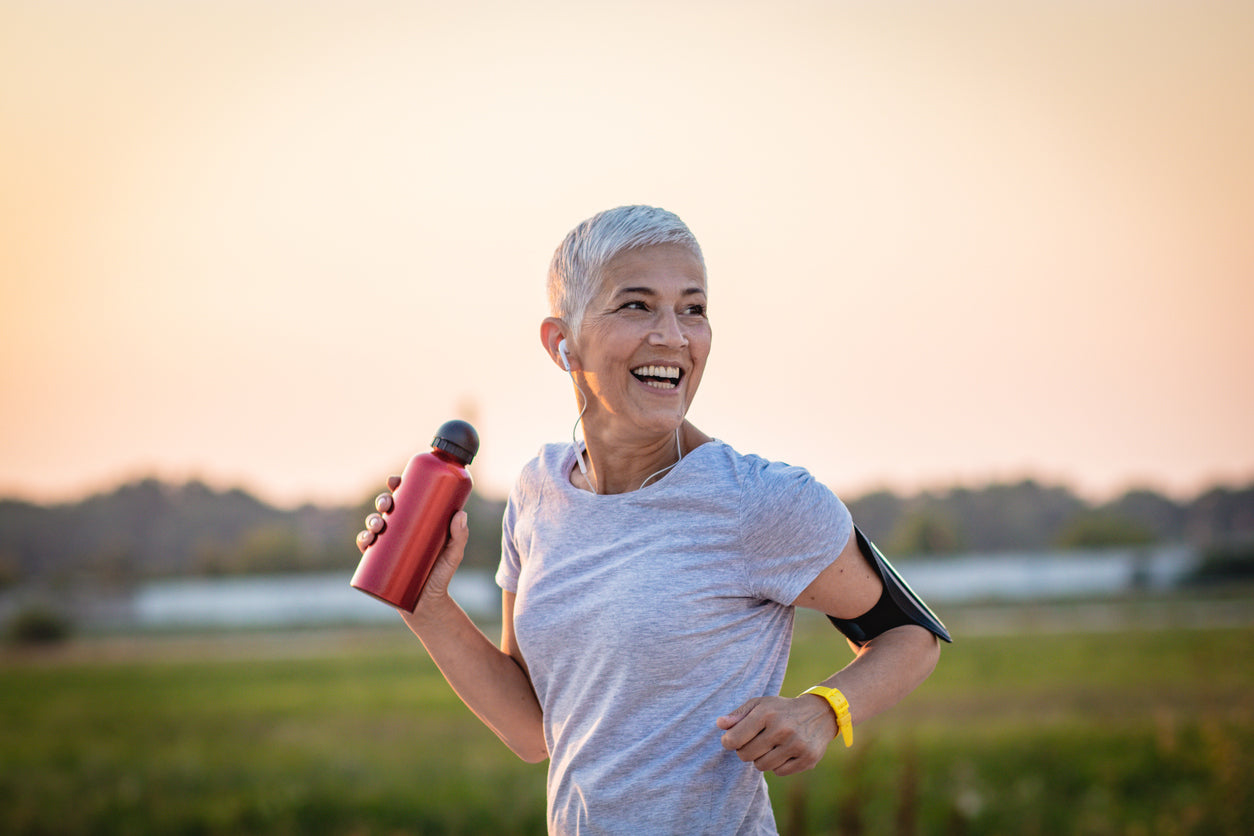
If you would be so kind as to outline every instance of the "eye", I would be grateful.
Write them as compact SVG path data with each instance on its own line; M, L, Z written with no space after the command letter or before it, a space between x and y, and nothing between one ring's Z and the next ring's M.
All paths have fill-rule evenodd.
M701 317L705 317L707 313L706 305L702 304L696 304L686 307L683 311L684 315Z
M647 311L648 307L646 303L640 300L632 300L622 304L617 310L621 311L624 310Z

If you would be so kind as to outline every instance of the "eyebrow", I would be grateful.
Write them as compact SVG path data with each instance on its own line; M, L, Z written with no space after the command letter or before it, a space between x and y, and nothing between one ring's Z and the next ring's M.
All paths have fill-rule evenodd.
M613 299L621 296L635 293L652 296L657 295L657 291L651 287L643 286L631 286L618 289L615 293ZM694 286L684 290L681 295L686 296L701 294L705 294L705 289L700 287Z

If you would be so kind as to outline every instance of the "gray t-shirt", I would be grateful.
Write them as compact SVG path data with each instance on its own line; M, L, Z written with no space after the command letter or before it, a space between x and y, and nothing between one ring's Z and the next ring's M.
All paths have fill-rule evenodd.
M741 454L717 440L694 449L666 475L640 491L599 497L569 484L576 453L573 444L548 445L524 469L509 498L504 520L503 555L496 579L503 589L517 593L513 625L543 712L549 754L548 827L553 834L774 834L776 830L763 775L722 746L715 720L753 697L779 694L790 650L795 598L838 556L852 532L851 516L837 497L804 469Z

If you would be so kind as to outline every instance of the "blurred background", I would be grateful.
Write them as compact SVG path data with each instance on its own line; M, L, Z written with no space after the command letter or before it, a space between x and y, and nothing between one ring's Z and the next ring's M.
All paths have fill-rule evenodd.
M874 731L866 755L828 761L812 781L772 782L783 832L1246 833L1253 827L1251 741L1254 510L1254 6L1243 2L1080 3L544 2L19 2L0 0L0 670L8 721L1 727L0 828L13 832L535 832L543 829L543 770L519 766L456 702L391 611L346 587L358 556L351 540L378 489L452 416L479 427L471 552L454 594L493 635L501 506L516 473L544 442L568 438L577 408L567 380L538 346L548 257L571 226L605 207L645 202L677 211L701 240L709 269L714 348L692 421L741 450L804 465L835 490L960 637L931 681ZM833 666L830 630L802 619L797 638L797 677Z

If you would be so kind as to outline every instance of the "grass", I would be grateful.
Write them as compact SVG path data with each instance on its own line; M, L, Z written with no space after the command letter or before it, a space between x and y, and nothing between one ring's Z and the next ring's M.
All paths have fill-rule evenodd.
M399 625L390 631L90 640L58 650L0 656L0 833L243 834L532 834L544 832L544 766L519 763L452 695L417 643ZM782 834L1243 834L1254 832L1254 627L1226 629L965 637L946 650L935 675L902 705L860 729L855 749L834 746L816 771L788 778L769 778ZM785 693L799 692L849 657L835 633L818 619L801 621Z

